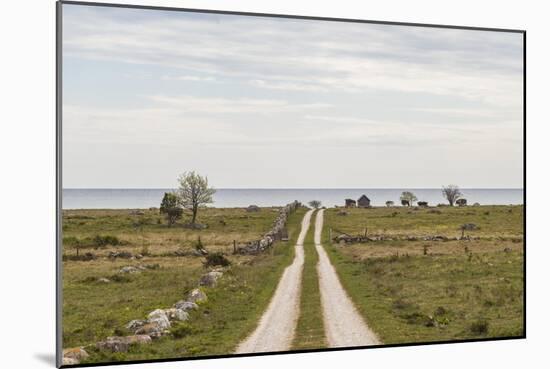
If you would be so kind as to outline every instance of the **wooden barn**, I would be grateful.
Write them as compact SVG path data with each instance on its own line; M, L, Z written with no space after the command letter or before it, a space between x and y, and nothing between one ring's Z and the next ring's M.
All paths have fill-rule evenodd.
M357 206L361 208L366 208L370 207L370 200L367 196L363 194L357 201Z
M352 208L357 206L357 202L355 200L351 199L345 199L345 207L348 208Z

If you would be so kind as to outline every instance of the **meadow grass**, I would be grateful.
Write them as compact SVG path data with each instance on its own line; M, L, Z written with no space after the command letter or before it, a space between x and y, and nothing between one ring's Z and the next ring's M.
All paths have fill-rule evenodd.
M325 212L326 226L332 228L336 235L338 231L353 234L363 234L366 227L369 234L420 236L429 235L443 235L449 237L456 237L461 235L460 226L467 223L475 223L478 229L466 232L466 234L483 238L511 238L523 236L523 205L514 205L512 206L499 206L437 207L425 208L393 207L389 208L381 207L370 208L330 209ZM348 215L337 215L341 211L345 211Z
M523 243L516 240L523 237L523 209L519 206L484 206L463 208L442 208L440 213L430 213L425 209L414 211L400 209L399 215L391 216L393 209L351 209L346 216L337 215L338 209L327 209L323 237L326 249L344 287L369 325L386 344L518 336L524 335L523 311ZM331 227L355 234L367 225L370 230L392 234L443 234L452 237L457 236L457 225L468 222L480 225L479 230L470 232L480 237L480 240L440 242L410 241L377 241L345 246L332 243L329 236Z
M300 312L295 334L292 345L292 348L296 350L322 348L327 346L324 326L318 275L317 266L319 258L314 243L314 220L312 223L304 241L304 263L301 290L300 305Z
M102 258L87 262L63 262L63 347L86 346L91 358L83 362L96 362L171 358L232 353L238 343L252 332L270 300L285 267L290 264L294 255L294 246L305 210L301 208L289 216L288 227L290 241L278 242L268 252L255 256L226 254L232 264L215 288L205 288L208 299L199 310L191 312L190 321L173 325L171 334L154 341L151 345L135 346L125 353L99 352L92 344L109 336L131 334L125 328L126 323L133 319L142 319L151 311L157 308L166 308L184 297L186 293L196 286L200 275L206 271L202 257L166 257L164 246L156 247L155 234L176 244L196 239L199 234L203 243L208 250L217 249L232 250L231 236L226 243L216 248L209 244L211 238L202 231L175 227L170 229L152 222L146 229L150 243L151 255L139 260L126 260ZM241 209L215 209L209 214L204 214L203 222L223 216L226 224L207 228L207 233L215 232L215 239L222 239L224 229L229 229L229 234L243 228L248 238L267 232L276 213L264 208L259 213L247 214ZM127 211L89 211L86 216L94 217L83 233L79 233L76 226L69 226L67 230L71 236L83 239L99 232L115 236L129 244L97 250L103 252L119 248L140 249L141 245L134 243L135 239L129 237ZM153 270L147 270L137 274L121 274L117 272L124 265L149 264L159 263L160 268ZM97 281L102 277L113 278L112 283L104 284ZM103 229L101 225L111 223L111 228ZM171 237L163 236L165 230L172 233ZM243 218L230 219L235 214Z

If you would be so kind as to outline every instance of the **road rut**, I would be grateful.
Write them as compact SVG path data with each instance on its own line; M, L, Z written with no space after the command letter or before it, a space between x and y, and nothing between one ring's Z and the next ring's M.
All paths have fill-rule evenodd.
M329 347L339 347L362 346L381 344L376 335L367 325L342 286L336 272L321 243L324 210L320 210L316 215L314 241L319 257L319 262L317 266L318 272L324 323L326 332L325 333Z
M236 353L270 352L279 351L285 351L290 349L294 334L299 313L299 308L303 266L304 260L303 242L308 231L313 210L309 210L304 216L301 225L301 230L295 246L295 257L292 264L285 269L274 294L267 309L263 314L255 331L237 347Z

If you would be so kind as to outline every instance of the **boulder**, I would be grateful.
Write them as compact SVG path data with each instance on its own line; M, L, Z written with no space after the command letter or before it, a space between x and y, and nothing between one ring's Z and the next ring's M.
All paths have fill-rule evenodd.
M129 259L133 257L132 253L124 251L119 251L121 252L115 251L111 251L108 256L110 258L122 258Z
M120 337L107 337L107 339L96 343L97 349L101 351L122 352L127 352L129 347L128 343Z
M183 300L181 300L174 304L174 308L185 311L194 310L198 309L198 305L196 303L189 301Z
M135 332L137 330L147 324L147 321L143 320L131 320L126 326L127 329Z
M217 284L217 280L223 275L223 273L219 271L212 271L207 273L200 277L199 284L201 286L213 287Z
M121 268L119 272L122 273L138 273L141 271L137 268L132 266L126 266L122 268Z
M170 322L165 310L161 309L157 309L150 313L149 313L147 322L151 324L156 324L161 330L165 330L170 328Z
M117 336L113 337L109 337L105 340L97 343L96 346L99 350L105 351L118 352L127 352L130 346L136 344L146 344L151 343L152 339L149 335L134 335L130 336L122 337Z
M194 289L188 294L187 301L195 303L199 303L204 302L208 299L205 293L200 289L196 288L197 289Z
M62 364L63 366L68 365L76 365L80 363L78 360L72 358L64 357L62 359Z
M161 336L165 333L165 330L160 328L159 324L153 323L148 323L143 326L137 330L135 332L136 335L147 335L151 337L152 338L157 338Z
M185 321L189 319L189 314L184 310L175 308L171 308L169 309L165 309L166 314L169 320L172 321Z
M89 355L83 348L79 347L65 349L63 349L63 358L73 359L77 361L77 363L89 357Z
M260 210L260 208L256 205L251 205L246 208L247 213L248 212L259 212Z

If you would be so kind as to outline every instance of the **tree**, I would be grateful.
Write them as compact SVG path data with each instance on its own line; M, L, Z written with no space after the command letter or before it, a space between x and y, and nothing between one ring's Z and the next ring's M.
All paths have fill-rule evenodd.
M308 203L312 208L317 209L321 206L321 201L317 200L313 200Z
M459 197L463 195L462 194L458 186L454 185L449 185L447 186L443 186L442 191L443 197L448 201L450 206L454 206L454 204Z
M385 203L387 207L392 207L394 206L394 202L392 201L386 201L386 203Z
M183 210L179 204L178 196L174 193L165 193L160 206L160 213L165 215L169 226L171 227L177 220L181 218L183 214Z
M199 207L214 202L212 197L216 190L208 186L208 177L204 177L192 171L190 172L184 172L178 179L179 185L178 192L179 202L183 207L192 210L192 217L191 224L195 224Z
M412 206L415 201L417 201L417 197L411 192L409 191L405 191L401 193L400 199L402 202L404 201L408 202L408 206Z

